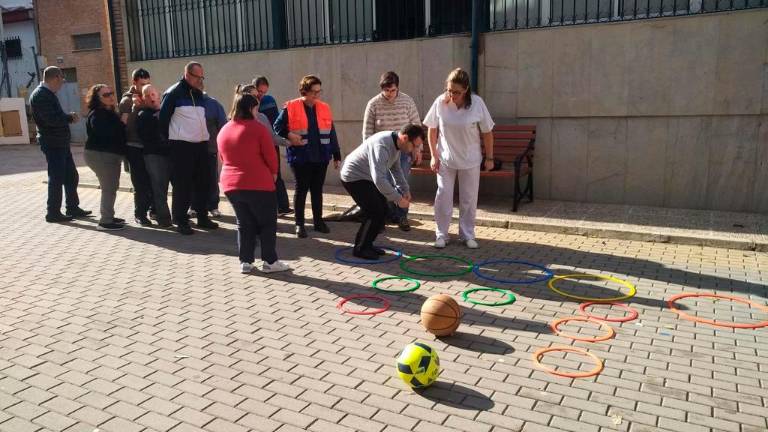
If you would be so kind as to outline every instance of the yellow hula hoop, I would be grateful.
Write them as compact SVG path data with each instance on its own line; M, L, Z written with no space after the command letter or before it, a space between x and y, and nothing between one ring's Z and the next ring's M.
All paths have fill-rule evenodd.
M565 297L584 301L599 302L612 302L625 300L631 298L636 294L637 290L635 286L627 281L610 276L605 275L581 274L569 274L567 275L557 276L551 279L548 283L548 287L553 291ZM600 279L615 282L629 288L629 293L625 295L611 298L598 298L579 296L562 291L555 287L555 282L562 279L584 279L582 278Z

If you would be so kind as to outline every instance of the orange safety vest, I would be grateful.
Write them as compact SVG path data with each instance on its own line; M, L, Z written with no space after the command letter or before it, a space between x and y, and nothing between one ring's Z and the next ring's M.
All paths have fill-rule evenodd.
M308 134L309 122L307 118L303 100L300 97L289 101L284 104L288 115L288 128L290 132L295 133L301 136L303 144L308 144ZM331 109L329 105L320 101L316 101L314 106L318 124L320 137L320 145L330 145L331 130L333 121Z

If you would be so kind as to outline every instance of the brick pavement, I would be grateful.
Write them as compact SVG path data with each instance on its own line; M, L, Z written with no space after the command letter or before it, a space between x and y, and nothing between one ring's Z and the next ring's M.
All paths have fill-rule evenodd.
M356 226L331 223L332 235L299 240L290 236L290 220L280 222L279 252L296 270L267 277L237 273L232 212L227 205L221 230L183 238L169 231L132 227L117 233L96 232L93 220L57 226L42 221L45 195L40 160L0 149L0 199L6 205L0 228L3 243L0 280L0 431L275 431L519 430L526 431L766 431L768 412L768 330L722 330L681 320L663 308L663 299L682 291L731 293L767 303L767 253L581 237L481 227L477 232L483 248L472 252L453 244L445 252L477 261L492 258L516 258L544 264L559 274L580 271L613 275L635 283L639 293L628 302L641 313L639 320L613 325L617 334L612 340L589 344L554 335L547 326L552 319L575 315L579 304L553 293L542 283L514 286L517 302L499 309L461 303L465 315L457 337L436 340L421 329L418 313L421 302L429 295L446 292L457 297L467 287L492 286L471 275L440 280L428 279L420 290L391 298L391 310L373 317L342 315L335 306L340 297L368 291L374 277L401 274L396 263L358 268L333 262L333 250L349 241ZM426 341L439 351L444 371L438 383L422 394L411 393L394 375L393 358L401 347L415 340ZM531 355L536 349L556 345L584 347L605 361L605 370L597 377L582 379L557 378L532 368ZM755 322L768 317L729 302L687 301L682 304L704 317ZM390 227L386 240L409 254L430 253L431 225L427 223L406 235ZM546 365L582 369L590 367L580 357L552 355L543 360ZM603 296L613 291L603 284L564 282L561 288ZM594 324L566 323L562 331L594 336L601 332ZM83 207L97 209L98 190L81 190ZM117 215L131 216L131 196L120 192ZM496 267L501 277L512 277L512 272Z

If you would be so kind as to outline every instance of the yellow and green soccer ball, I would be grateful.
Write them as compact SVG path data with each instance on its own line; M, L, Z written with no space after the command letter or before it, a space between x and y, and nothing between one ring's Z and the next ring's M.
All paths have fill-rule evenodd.
M397 359L396 366L398 376L408 385L414 389L424 388L435 382L440 373L440 366L437 352L429 346L422 343L417 342L408 345L403 349Z

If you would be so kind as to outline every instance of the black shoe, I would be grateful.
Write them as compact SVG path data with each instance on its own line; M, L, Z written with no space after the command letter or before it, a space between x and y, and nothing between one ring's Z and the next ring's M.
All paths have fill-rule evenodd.
M315 224L314 226L314 230L321 233L325 233L326 234L331 232L329 227L323 222L318 223L320 224Z
M45 218L46 222L51 223L68 222L72 220L74 218L71 216L66 215L59 213L57 214L50 214L45 216Z
M302 225L297 225L295 229L295 233L298 238L305 238L307 237L307 233L305 227Z
M278 212L278 216L283 216L283 217L294 213L294 209L290 208L284 209L279 209Z
M152 226L152 222L145 216L139 216L135 218L135 223L142 226Z
M172 221L157 221L159 229L160 228L169 228L173 226L171 222Z
M387 251L384 249L379 247L373 246L370 250L374 251L376 254L382 256L382 255L386 255Z
M125 219L116 217L113 217L113 223L124 224L126 223Z
M411 230L411 227L406 217L404 217L399 221L398 226L401 230L407 232Z
M176 229L180 234L185 235L190 235L194 234L194 232L188 224L180 224L182 225L178 225Z
M121 230L125 228L124 224L112 222L113 223L99 223L97 227L97 230L104 231L108 231Z
M374 261L379 259L379 254L375 251L371 249L363 249L361 250L353 250L353 256L363 259L368 260L372 260Z
M197 225L199 228L210 229L216 229L220 226L218 224L210 220L209 218L205 217L199 217L198 220Z
M66 215L75 218L82 217L86 217L91 215L93 211L84 210L78 207L71 210L66 210Z

